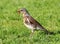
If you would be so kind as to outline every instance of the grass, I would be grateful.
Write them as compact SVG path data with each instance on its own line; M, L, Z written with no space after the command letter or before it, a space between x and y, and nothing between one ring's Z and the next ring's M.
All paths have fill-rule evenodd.
M0 0L0 44L60 44L60 0ZM33 17L39 22L48 30L57 33L54 35L47 35L43 33L45 32L40 31L36 31L33 36L33 38L29 39L30 37L29 36L31 32L31 31L24 26L22 22L23 22L22 19L22 15L19 16L17 13L18 8L26 8L28 10L32 17Z

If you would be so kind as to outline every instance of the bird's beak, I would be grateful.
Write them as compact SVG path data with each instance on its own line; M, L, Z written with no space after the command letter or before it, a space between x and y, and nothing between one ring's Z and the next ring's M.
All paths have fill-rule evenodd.
M18 14L20 14L20 10L17 10Z

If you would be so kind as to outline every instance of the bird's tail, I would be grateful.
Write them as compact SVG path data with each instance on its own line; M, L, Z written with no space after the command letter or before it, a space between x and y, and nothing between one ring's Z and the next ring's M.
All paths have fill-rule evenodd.
M44 29L45 33L48 34L56 34L53 32L51 32L46 29Z
M44 29L44 32L47 34L54 34L54 32L51 32L46 29Z
M44 28L41 28L41 30L45 32L47 34L54 34L54 32L51 32Z
M51 32L46 29L41 25L39 25L40 30L44 31L46 34L54 34L54 32Z

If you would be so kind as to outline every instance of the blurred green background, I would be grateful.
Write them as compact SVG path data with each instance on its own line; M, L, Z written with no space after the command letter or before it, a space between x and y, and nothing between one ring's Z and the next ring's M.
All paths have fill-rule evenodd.
M0 0L0 44L60 44L60 0ZM54 35L46 35L44 32L40 31L36 31L33 36L33 38L29 39L30 37L29 36L31 32L30 30L23 25L23 20L22 13L20 16L17 12L18 8L25 8L29 11L30 15L40 23L48 30L57 33Z

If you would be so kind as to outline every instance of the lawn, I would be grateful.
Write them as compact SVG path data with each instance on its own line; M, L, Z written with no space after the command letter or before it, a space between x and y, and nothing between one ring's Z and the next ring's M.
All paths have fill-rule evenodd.
M0 0L0 44L60 44L60 0ZM23 22L23 18L22 13L20 16L17 12L18 8L25 8L29 11L30 15L40 23L42 24L40 25L42 25L48 30L55 33L56 34L48 35L46 34L42 31L35 31L34 36L33 34L33 38L30 38L30 36L31 30L30 30L24 26Z

